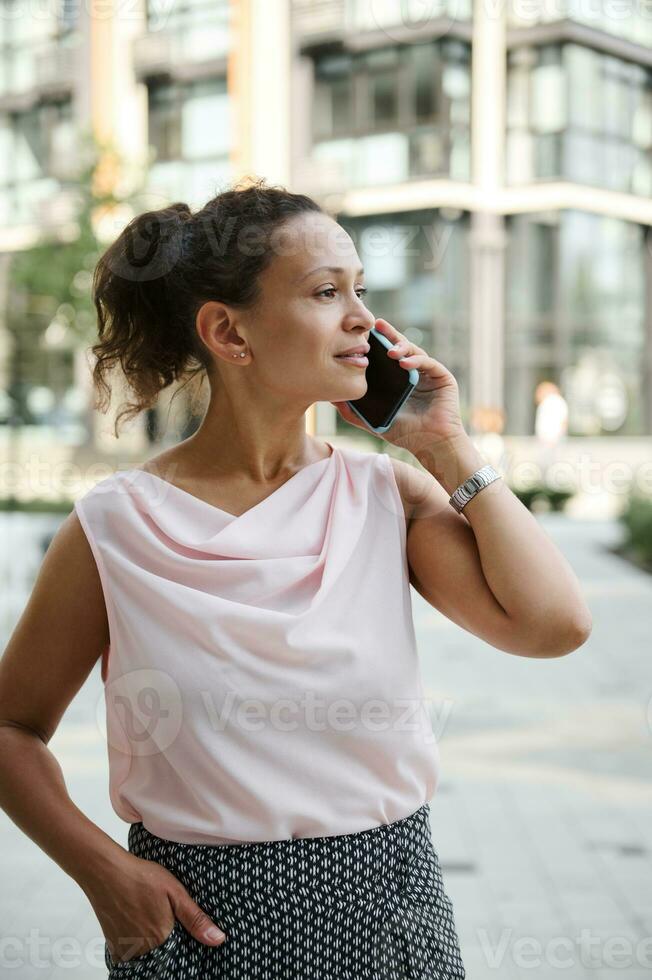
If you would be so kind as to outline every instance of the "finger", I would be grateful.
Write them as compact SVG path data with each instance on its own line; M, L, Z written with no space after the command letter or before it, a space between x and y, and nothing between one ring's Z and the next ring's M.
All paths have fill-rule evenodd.
M388 321L382 318L378 318L375 322L374 329L386 337L393 343L401 341L406 341L406 338Z
M442 362L440 362L426 352L418 350L414 353L398 359L402 365L409 361L409 367L418 367L422 373L426 373L432 376L447 376L454 381L454 377Z
M449 370L441 363L427 354L418 353L399 359L399 364L407 370L414 368L418 369L420 377L423 377L449 384L457 385L456 380Z
M393 347L388 350L388 354L396 359L402 360L406 357L419 355L428 356L425 351L406 340L399 342Z
M417 363L425 366L428 362L433 363L431 358L425 353L417 351L413 352L408 352L403 355L400 350L397 352L399 360L402 364L410 360L412 366L416 366Z
M218 945L226 939L226 935L200 907L192 899L187 892L180 896L170 896L174 908L175 916L193 937L205 944Z

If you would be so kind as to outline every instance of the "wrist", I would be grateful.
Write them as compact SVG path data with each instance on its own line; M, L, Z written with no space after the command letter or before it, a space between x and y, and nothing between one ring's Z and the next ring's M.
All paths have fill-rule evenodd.
M466 431L462 430L460 432L443 440L438 439L424 445L415 455L418 460L437 480L450 496L456 488L488 462L479 451Z
M71 875L86 894L89 899L95 894L105 890L108 882L113 878L122 879L124 875L126 863L133 857L130 852L120 845L107 835L107 840L100 847L94 846L86 852L75 867L68 870Z

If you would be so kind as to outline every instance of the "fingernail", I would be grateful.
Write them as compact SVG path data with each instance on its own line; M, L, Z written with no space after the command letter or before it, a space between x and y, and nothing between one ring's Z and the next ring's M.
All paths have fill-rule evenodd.
M205 934L206 938L212 941L220 941L226 938L224 933L215 926L211 926L206 930Z
M393 344L391 348L389 349L396 349L400 347L401 346L401 342L396 342L398 343Z

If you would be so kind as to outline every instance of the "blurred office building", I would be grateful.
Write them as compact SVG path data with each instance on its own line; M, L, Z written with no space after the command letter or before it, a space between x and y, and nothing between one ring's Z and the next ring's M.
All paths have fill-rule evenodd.
M294 1L296 114L302 121L306 150L295 173L337 207L341 221L358 235L366 266L369 304L449 367L457 377L470 430L496 442L499 459L517 465L555 456L572 470L568 483L582 493L585 511L604 512L605 469L614 459L622 464L624 477L634 478L648 458L652 423L652 254L649 225L652 217L652 12L642 5L577 2L499 4L458 0L411 4L366 0L321 3ZM554 454L537 429L537 392L543 383L556 386L568 414Z
M114 15L93 17L87 6L65 2L51 22L32 16L4 17L0 64L0 208L4 251L21 247L32 225L60 216L66 189L65 173L78 124L89 124L135 158L150 160L148 181L154 201L183 200L198 207L231 180L252 173L314 196L351 232L365 266L368 305L449 367L458 379L465 420L471 433L495 439L517 459L526 460L536 444L537 391L543 382L555 386L568 407L561 447L567 458L618 459L635 468L648 452L652 418L652 8L600 0L508 0L508 4L482 0L159 0L101 7ZM316 407L314 430L328 435L343 425L328 402ZM20 0L1 0L7 14Z

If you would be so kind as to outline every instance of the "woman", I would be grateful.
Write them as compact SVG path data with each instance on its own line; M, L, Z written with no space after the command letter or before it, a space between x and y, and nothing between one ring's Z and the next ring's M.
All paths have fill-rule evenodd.
M501 479L477 492L460 513L448 496L483 464L461 422L456 381L446 368L365 307L361 264L349 235L311 199L260 182L222 192L195 215L182 203L136 217L100 259L93 284L99 324L94 381L106 397L108 370L119 363L135 397L118 417L137 415L173 380L199 375L209 382L210 400L197 432L144 464L103 478L77 501L46 553L33 593L0 664L1 803L11 818L85 890L101 925L110 977L219 978L460 978L465 976L452 910L431 836L428 807L438 780L438 758L424 702L411 614L409 583L454 621L507 653L532 657L562 656L582 644L591 627L574 572ZM420 459L423 470L391 457L324 445L306 433L304 413L313 402L329 399L348 423L365 427L344 403L366 392L364 364L346 353L366 346L372 325L396 343L388 355L421 374L419 385L384 439ZM74 807L48 743L70 701L100 657L106 698L111 803L129 826L127 850L115 842Z

